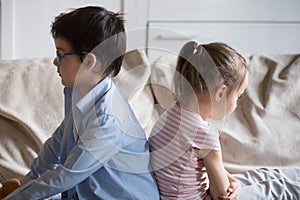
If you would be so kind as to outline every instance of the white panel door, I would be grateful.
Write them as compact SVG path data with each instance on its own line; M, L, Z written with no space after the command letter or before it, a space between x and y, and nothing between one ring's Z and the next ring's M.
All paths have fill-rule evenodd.
M216 41L225 42L243 54L263 53L272 54L281 54L300 53L300 23L259 23L230 22L232 23L214 22L174 23L157 23L149 23L148 34L147 53L151 60L152 60L163 54L168 52L173 54L177 54L184 43L190 40L196 40L202 43Z

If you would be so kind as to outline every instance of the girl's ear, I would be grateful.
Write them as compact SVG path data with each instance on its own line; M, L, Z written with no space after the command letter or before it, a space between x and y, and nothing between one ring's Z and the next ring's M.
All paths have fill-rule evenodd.
M215 96L215 101L218 102L219 102L225 98L226 98L227 89L228 89L226 85L222 85L218 88L217 88Z
M92 70L97 64L97 59L95 55L96 54L91 53L87 53L85 56L83 63L85 66L86 70Z

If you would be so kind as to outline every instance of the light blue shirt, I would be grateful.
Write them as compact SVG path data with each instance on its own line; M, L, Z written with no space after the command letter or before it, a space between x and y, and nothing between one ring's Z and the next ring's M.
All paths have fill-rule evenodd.
M79 199L93 200L94 199L127 199L154 200L159 199L159 194L155 180L150 169L149 149L145 134L129 105L122 97L113 83L110 77L107 77L82 98L76 89L64 88L65 98L65 118L61 124L54 133L52 137L47 140L38 156L31 164L31 171L26 175L22 181L22 186L5 199L40 199L48 197L64 192L67 199L71 199L76 192ZM74 134L75 126L78 137Z

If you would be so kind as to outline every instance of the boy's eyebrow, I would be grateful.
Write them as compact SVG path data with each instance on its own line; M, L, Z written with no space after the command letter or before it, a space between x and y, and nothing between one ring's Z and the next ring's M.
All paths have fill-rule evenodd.
M62 48L58 47L56 47L56 50L60 51L58 50L64 50Z
M66 50L65 49L60 47L56 47L56 51L61 51L65 52Z

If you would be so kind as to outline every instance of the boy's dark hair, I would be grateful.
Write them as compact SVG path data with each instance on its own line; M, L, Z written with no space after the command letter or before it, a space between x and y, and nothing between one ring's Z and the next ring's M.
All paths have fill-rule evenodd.
M101 65L101 73L107 75L111 74L114 76L118 74L126 51L126 37L124 25L123 14L111 12L102 7L92 6L79 8L67 13L63 13L56 17L51 27L51 31L53 38L62 38L66 40L71 44L73 51L78 53L83 52L89 52L93 51ZM79 55L82 61L84 56L85 55L80 54Z

